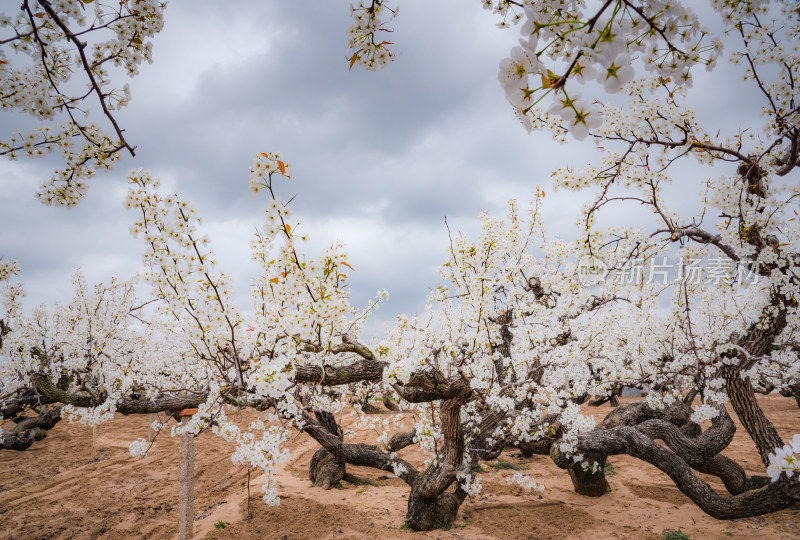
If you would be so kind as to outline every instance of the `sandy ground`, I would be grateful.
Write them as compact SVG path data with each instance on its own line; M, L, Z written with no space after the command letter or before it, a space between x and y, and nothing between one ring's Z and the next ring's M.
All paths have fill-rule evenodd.
M402 528L409 488L402 481L375 470L351 466L350 472L379 482L379 487L346 484L328 491L311 486L306 468L317 444L303 434L290 441L291 458L277 474L281 506L268 508L260 498L260 486L255 475L251 488L252 520L246 521L247 470L230 462L232 447L209 433L196 440L195 538L275 538L279 539L332 538L461 538L492 539L524 538L661 539L664 529L681 530L692 538L743 538L800 539L800 505L767 516L719 522L700 511L656 468L624 455L610 458L615 474L608 478L613 492L595 500L574 494L568 475L544 457L523 458L513 450L500 457L548 486L541 495L507 485L505 478L516 471L486 465L487 472L480 475L483 492L466 500L451 529L416 533ZM127 451L130 441L146 435L148 417L120 417L96 429L97 461L92 461L92 429L62 421L42 440L24 452L0 452L0 538L18 539L73 538L171 538L177 533L177 441L162 433L145 459L133 460ZM800 411L792 400L770 395L761 399L762 406L786 440L800 430ZM725 454L739 461L750 474L764 474L753 445L741 427ZM418 464L424 456L414 447L401 451L401 455ZM609 410L607 406L591 410L598 422ZM243 423L256 417L253 411L237 413ZM721 483L709 477L710 484L724 494ZM342 420L346 427L353 420L345 415ZM223 530L214 526L220 522L227 524Z

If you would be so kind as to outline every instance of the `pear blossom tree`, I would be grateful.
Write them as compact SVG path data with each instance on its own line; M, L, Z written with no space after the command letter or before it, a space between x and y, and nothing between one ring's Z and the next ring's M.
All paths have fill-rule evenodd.
M460 236L454 239L440 273L445 282L429 296L430 309L415 317L400 316L394 330L364 359L375 358L372 371L364 374L362 361L334 368L342 378L314 380L321 385L367 380L384 382L399 397L401 409L414 412L417 420L412 432L382 433L373 445L347 443L324 423L308 421L304 429L341 463L373 467L394 472L411 486L406 523L415 530L428 530L454 519L459 506L468 494L481 492L480 482L474 471L481 461L497 457L505 447L516 446L548 455L555 431L569 440L594 426L591 419L581 415L565 381L584 391L604 393L592 378L578 351L592 350L597 357L612 357L620 342L613 337L609 342L592 330L584 333L574 321L615 310L641 312L633 303L623 301L610 289L593 294L578 285L574 266L567 262L569 247L560 242L549 244L538 259L532 251L544 241L538 196L526 214L512 201L506 221L481 216L482 234L476 243ZM400 450L414 442L430 454L424 469L418 469L399 456ZM532 477L520 475L513 481L533 490L543 489Z
M591 138L606 151L599 163L576 170L566 167L554 172L556 188L593 192L579 223L580 252L614 272L637 263L651 269L669 256L690 266L702 260L730 270L690 281L685 274L664 292L671 295L670 313L660 352L640 370L659 391L649 396L650 406L678 398L679 383L700 394L703 402L690 416L694 422L711 418L714 426L690 444L669 427L648 421L639 429L626 425L579 436L576 449L586 455L601 456L624 452L643 458L669 473L680 489L712 516L729 518L787 506L798 499L796 444L786 445L755 399L754 389L766 379L773 389L792 392L800 373L796 347L798 322L798 163L800 105L797 101L800 14L796 2L711 2L729 42L728 57L761 97L762 123L727 134L699 121L690 107L692 71L699 64L713 70L723 46L684 3L608 1L588 6L574 2L555 10L551 2L485 2L503 18L501 26L520 21L521 43L501 65L500 80L515 111L528 129L548 131L557 137ZM734 497L720 498L690 471L716 468L696 455L715 455L728 443L733 428L722 405L728 401L754 443L774 483L759 491L760 480L739 477L740 488L725 482ZM654 219L650 225L601 228L598 224L610 208L635 204L649 209ZM694 189L703 205L693 215L679 211L669 194L674 172L680 167L680 190ZM574 88L581 84L591 91L590 79L602 82L609 99L580 101ZM652 442L653 437L666 441L669 451ZM707 166L714 166L717 178L708 179ZM685 177L693 164L696 179ZM637 67L650 74L636 78ZM550 93L550 107L541 101Z

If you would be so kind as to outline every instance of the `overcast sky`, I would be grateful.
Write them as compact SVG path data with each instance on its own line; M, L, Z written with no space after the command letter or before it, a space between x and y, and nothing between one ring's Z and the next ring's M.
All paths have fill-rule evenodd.
M249 308L249 285L258 269L250 263L248 244L255 226L261 223L267 200L248 191L248 170L255 152L278 151L292 164L294 182L280 186L283 201L297 194L292 206L311 238L307 248L311 254L336 241L344 243L353 267L352 303L360 307L382 287L391 293L369 330L376 331L398 314L422 311L428 290L438 282L433 268L445 260L447 242L446 215L451 229L475 234L480 210L503 214L509 197L526 201L537 185L547 190L546 225L552 236L572 237L572 226L587 194L551 193L550 172L566 163L578 167L599 154L591 143L556 144L544 133L527 134L516 120L496 78L499 62L517 42L517 28L501 31L493 25L498 21L475 0L404 1L393 25L396 61L377 73L349 67L345 33L350 23L348 1L289 2L285 1L191 2L174 0L167 6L165 30L154 40L154 64L141 66L141 74L130 81L132 102L118 117L129 142L138 146L135 158L127 154L112 172L91 182L89 194L75 210L42 206L33 198L37 186L56 166L55 160L0 162L0 255L20 261L30 305L71 297L70 274L79 266L92 282L130 275L140 269L141 240L132 239L127 231L134 216L122 208L128 169L146 167L198 207L222 269L232 274L243 307ZM747 117L729 114L753 98L736 90L735 77L725 66L711 79L697 72L697 103L725 129L747 124ZM3 137L7 130L17 117L3 116Z

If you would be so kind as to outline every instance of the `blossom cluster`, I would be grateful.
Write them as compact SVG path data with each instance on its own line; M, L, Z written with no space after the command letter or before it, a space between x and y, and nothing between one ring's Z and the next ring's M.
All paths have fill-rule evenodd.
M789 479L796 473L800 474L800 434L796 434L788 444L781 448L775 449L775 452L769 455L769 464L767 472L772 482L777 482L783 473Z
M20 268L16 260L6 260L0 259L0 281L5 281L9 280L12 276L20 273Z
M387 46L393 43L381 36L393 31L386 27L389 21L396 16L399 8L390 6L387 0L360 0L358 5L351 5L350 11L354 21L348 31L348 47L351 51L350 66L358 64L369 70L374 70L384 66L392 61L394 55Z
M691 68L699 63L712 68L721 52L721 41L707 38L709 31L702 26L694 13L680 2L662 0L651 2L643 9L628 2L606 2L599 6L587 5L582 2L538 1L526 0L518 5L502 0L496 2L483 0L484 7L493 10L502 17L501 29L516 23L520 25L520 45L512 49L510 57L500 62L499 79L519 118L528 129L549 127L557 132L569 131L577 139L582 139L602 125L605 115L602 106L593 99L583 100L571 81L584 85L591 81L599 82L607 93L617 93L635 77L634 58L658 80L671 81L678 86L692 86ZM540 101L551 94L551 106L545 111L541 110Z
M545 489L543 485L537 482L530 476L518 472L506 478L506 482L510 485L518 485L524 489L534 492L539 492Z

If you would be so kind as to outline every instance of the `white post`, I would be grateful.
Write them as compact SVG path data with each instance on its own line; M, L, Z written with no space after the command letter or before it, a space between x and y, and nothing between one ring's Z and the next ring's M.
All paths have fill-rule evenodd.
M193 535L193 524L194 520L193 503L194 471L194 437L191 433L180 435L179 456L179 480L180 484L179 493L179 523L178 540L190 540ZM182 416L182 424L186 424L189 420L191 416Z

